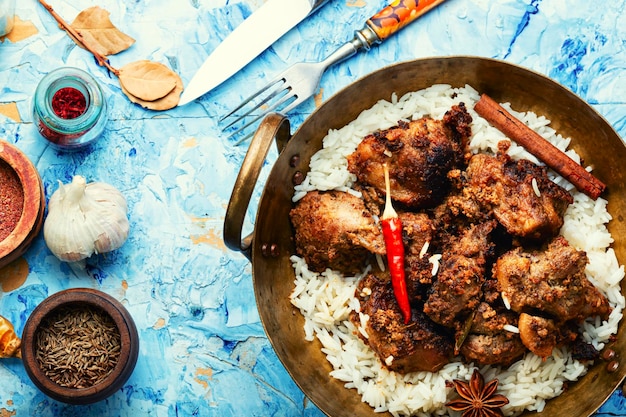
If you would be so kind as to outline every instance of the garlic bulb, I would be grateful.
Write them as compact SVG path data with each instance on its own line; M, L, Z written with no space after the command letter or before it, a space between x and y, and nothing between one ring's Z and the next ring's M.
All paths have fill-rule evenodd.
M84 177L76 175L70 184L64 184L59 180L59 187L50 198L48 205L48 214L45 220L43 229L44 239L48 247L54 255L62 261L75 262L87 258L93 254L104 253L117 249L122 246L128 237L129 227L127 216L127 205L124 196L115 188L108 184L100 182L94 182L87 184Z

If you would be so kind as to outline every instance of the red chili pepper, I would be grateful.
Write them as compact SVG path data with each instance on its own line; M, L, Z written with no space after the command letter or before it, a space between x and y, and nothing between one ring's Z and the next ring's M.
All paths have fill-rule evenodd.
M390 186L388 169L386 164L384 164L385 179L386 185L386 202L384 211L381 220L383 235L385 241L388 265L389 267L394 295L403 315L405 324L409 324L411 317L411 312L405 275L404 260L404 246L402 236L402 223L392 205L390 191Z

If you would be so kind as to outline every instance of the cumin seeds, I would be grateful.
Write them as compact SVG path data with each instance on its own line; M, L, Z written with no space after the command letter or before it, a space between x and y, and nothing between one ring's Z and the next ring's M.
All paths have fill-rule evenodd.
M49 379L60 386L71 388L85 388L93 386L103 381L114 369L119 359L121 340L119 331L111 317L100 309L85 305L70 307L62 307L55 310L46 318L42 322L35 336L36 352L36 359L40 368Z

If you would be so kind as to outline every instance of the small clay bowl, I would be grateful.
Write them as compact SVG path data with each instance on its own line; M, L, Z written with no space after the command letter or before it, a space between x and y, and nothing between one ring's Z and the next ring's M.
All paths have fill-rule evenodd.
M42 181L37 170L30 160L15 146L5 141L0 140L0 178L3 182L3 187L0 187L0 206L7 215L0 225L0 268L4 267L25 253L28 248L41 229L44 218L45 200Z
M133 319L121 303L109 295L97 290L85 288L63 290L47 298L33 310L23 329L21 351L23 362L27 373L32 381L43 393L56 400L70 404L82 405L104 400L122 388L132 373L136 364L139 348L139 338ZM76 369L86 363L78 359L71 363L68 377L61 380L57 374L62 365L57 353L50 353L52 349L45 350L40 341L50 339L41 336L50 328L51 319L58 318L60 314L65 318L73 315L85 317L86 312L95 315L110 326L105 340L116 339L115 355L105 355L106 358L114 357L96 366L109 369L107 375L96 378L97 382L75 387L65 381L69 380L86 379L85 372ZM80 339L76 336L66 336L62 345L71 345L85 343L80 347L71 347L73 357L88 356L99 351L106 342L85 336L85 331ZM56 364L52 367L53 373L44 371L41 362ZM94 360L90 359L89 367L94 364ZM42 359L46 355L50 356Z

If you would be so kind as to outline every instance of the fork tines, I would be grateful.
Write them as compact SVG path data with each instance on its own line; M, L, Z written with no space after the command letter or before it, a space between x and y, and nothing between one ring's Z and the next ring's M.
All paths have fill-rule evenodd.
M245 123L236 129L226 138L229 140L244 133L250 127L272 111L281 111L285 113L290 110L289 105L293 103L298 97L291 93L291 87L286 85L286 80L281 74L262 88L250 96L235 108L220 118L218 122L222 123L228 121L226 119L235 118L222 128L223 133L238 124ZM253 136L254 129L242 138L238 140L237 145Z

